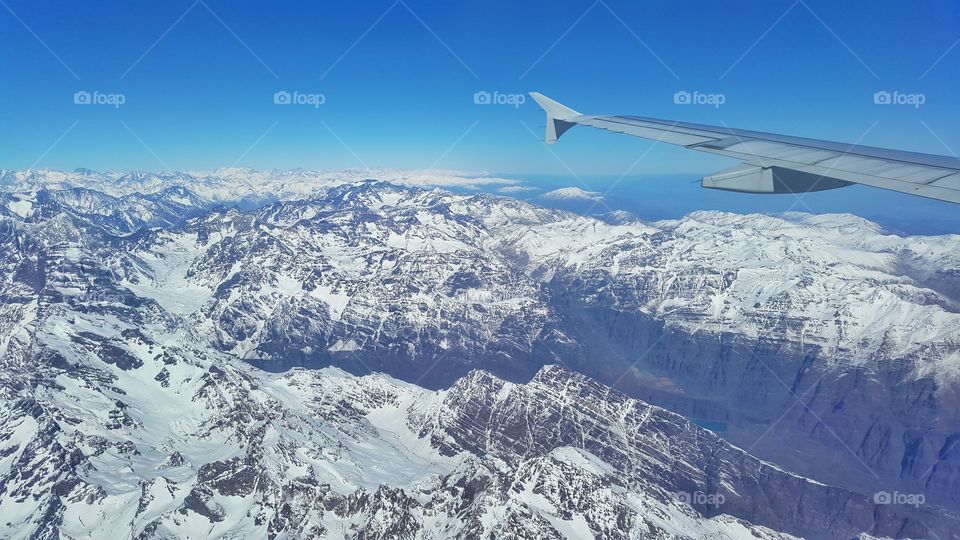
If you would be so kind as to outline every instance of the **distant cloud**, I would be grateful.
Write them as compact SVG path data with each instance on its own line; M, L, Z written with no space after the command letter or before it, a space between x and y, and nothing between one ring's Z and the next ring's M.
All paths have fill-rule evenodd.
M537 191L538 188L527 186L515 185L503 186L505 187L498 188L497 192L508 194L520 193L524 192Z
M587 191L574 187L568 187L557 189L543 194L539 197L559 201L602 201L603 197L601 193L597 192Z
M417 186L456 187L471 189L478 189L485 187L501 185L511 187L521 182L519 180L485 176L480 174L457 171L411 171L407 172L397 172L385 176L395 176L389 180L399 183Z

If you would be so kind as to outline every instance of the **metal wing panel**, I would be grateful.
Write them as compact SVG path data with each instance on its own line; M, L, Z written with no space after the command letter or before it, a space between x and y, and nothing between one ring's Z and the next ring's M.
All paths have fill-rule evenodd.
M837 153L830 151L791 146L787 145L781 145L782 148L770 156L774 158L806 164L814 164L837 155Z
M960 188L954 186L960 185L960 175L949 170L928 168L942 174L939 180L935 180L930 183L916 183L832 167L824 166L820 164L804 164L791 161L771 158L764 158L764 167L780 167L807 173L826 179L830 178L935 199L956 203L960 203ZM721 150L704 150L710 152L746 160L755 163L755 156L728 152Z
M855 173L908 183L918 183L925 184L952 174L953 170L908 164L897 161L890 161L869 157L865 157L852 153L842 154L819 151L815 154L788 152L776 147L770 147L768 143L749 141L728 148L724 151L726 155L761 165L771 164L775 161L786 167L797 168L801 165L816 166L834 176L841 172ZM784 162L792 165L783 165Z
M570 125L579 124L686 147L691 149L735 158L763 169L774 167L807 174L801 181L791 177L792 184L808 184L808 190L823 189L820 179L831 179L843 182L824 182L841 188L847 181L956 203L960 203L960 158L917 153L730 128L633 116L611 116L583 115L534 91L532 96L547 113L547 143L553 143ZM557 124L564 128L558 132Z
M877 158L892 161L898 161L940 168L960 170L960 158L954 157L851 144L748 130L681 122L674 122L649 118L632 116L595 116L591 118L616 118L619 122L641 121L647 124L655 124L664 128L671 126L693 132L697 132L706 136L712 135L718 138L738 137L744 140L753 139L782 143L793 146L804 147Z
M651 124L639 122L622 122L603 117L578 117L570 122L622 133L682 146L688 146L710 141L716 138L708 134L700 134L678 129L669 129L670 125Z
M930 183L931 186L940 187L948 189L954 189L960 191L960 173L956 173L958 174L953 174L934 181Z

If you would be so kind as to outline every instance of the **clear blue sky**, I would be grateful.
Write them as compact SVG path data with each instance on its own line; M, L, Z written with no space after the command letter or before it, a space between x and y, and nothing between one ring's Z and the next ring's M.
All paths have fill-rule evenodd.
M511 94L538 90L584 112L630 113L942 154L960 151L960 3L950 0L905 3L901 0L861 2L771 0L760 2L673 1L467 2L368 0L357 2L266 2L169 0L161 2L49 2L34 0L2 0L0 7L0 168L205 169L236 164L255 168L430 167L524 174L570 174L528 129L540 136L544 120L531 99L521 106L474 104L474 93L481 90ZM650 142L580 128L551 149L578 175L619 176L651 146ZM731 164L722 158L661 146L649 152L632 173L707 173ZM922 107L874 105L873 93L882 90L925 94ZM723 107L674 105L673 94L679 90L724 94ZM72 101L76 91L124 94L123 106L77 106ZM322 106L273 104L277 90L325 95Z

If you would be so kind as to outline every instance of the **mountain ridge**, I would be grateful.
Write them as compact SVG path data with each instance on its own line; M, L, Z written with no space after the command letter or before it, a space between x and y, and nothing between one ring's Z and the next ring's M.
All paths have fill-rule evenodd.
M70 395L84 395L84 384L104 393L95 402L108 413L97 421L121 431L139 429L124 395L112 391L110 381L154 369L142 382L166 391L186 381L177 366L206 358L248 362L280 373L292 367L337 365L356 373L383 371L439 389L483 369L517 383L536 380L545 364L560 363L643 399L686 415L728 424L724 438L786 469L862 493L915 489L921 481L930 504L956 509L957 456L954 447L956 388L956 275L955 237L895 237L851 216L744 216L705 212L666 222L614 224L492 195L461 195L372 181L336 184L308 197L245 209L211 206L179 221L164 213L128 215L91 211L89 200L48 191L39 199L4 192L0 204L4 280L0 286L0 353L26 362L10 369L38 372L82 364L70 386L58 378L9 382L9 388L30 388L44 399L59 384ZM200 488L190 496L184 515L220 516L208 502L218 497ZM393 487L356 496L411 508L413 503ZM195 395L216 404L222 375L209 370ZM785 446L830 456L823 466L789 459ZM591 458L559 453L551 461L576 461L590 471ZM155 458L176 468L183 450ZM226 400L223 406L240 420L250 413ZM350 405L334 401L327 410L350 413ZM169 202L195 200L176 189ZM207 469L196 478L214 479L214 469ZM151 208L169 208L162 195ZM914 320L933 328L918 331Z

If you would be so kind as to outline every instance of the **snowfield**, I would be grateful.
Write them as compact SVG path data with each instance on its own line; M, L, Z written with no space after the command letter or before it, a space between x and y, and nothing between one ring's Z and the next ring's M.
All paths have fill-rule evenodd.
M763 538L957 535L958 529L956 427L960 356L960 236L900 237L856 216L792 214L775 216L698 212L677 220L646 223L626 216L613 223L488 194L460 195L416 185L512 186L511 181L478 175L381 172L385 181L364 179L364 173L235 170L170 174L33 171L0 173L0 297L0 536L7 538ZM830 474L752 454L751 422L804 453L812 443L855 447L822 456ZM923 485L931 505L917 508L873 504L876 488L916 489ZM714 410L731 429L725 437L694 425L684 416L647 402L656 398L696 418ZM806 399L801 407L775 380L791 383Z

